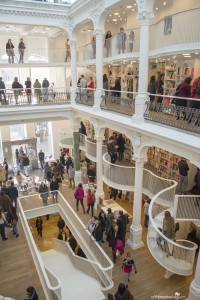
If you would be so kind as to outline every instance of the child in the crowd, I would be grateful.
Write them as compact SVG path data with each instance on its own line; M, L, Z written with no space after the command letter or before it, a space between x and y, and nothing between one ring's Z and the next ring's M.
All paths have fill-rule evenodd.
M129 283L130 279L130 272L131 274L132 270L133 267L136 275L137 271L135 263L132 257L131 258L131 254L128 252L126 255L126 257L123 262L122 264L122 268L125 274L126 274L126 278Z

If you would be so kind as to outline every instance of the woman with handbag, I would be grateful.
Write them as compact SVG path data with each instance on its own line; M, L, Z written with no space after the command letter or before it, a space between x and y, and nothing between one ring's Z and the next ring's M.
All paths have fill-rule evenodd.
M7 215L7 220L10 225L11 223L11 226L13 234L17 235L16 236L16 238L19 237L18 228L18 224L17 226L18 221L18 217L16 212L16 208L12 205L10 203Z
M85 213L85 209L83 201L84 197L84 190L82 184L83 183L79 183L77 189L75 191L74 196L76 200L76 208L78 212L79 210L79 203L80 201L83 211L84 215Z
M0 231L3 242L4 241L8 239L5 234L5 225L7 221L6 220L5 215L2 208L1 210L0 208Z
M113 258L113 262L116 263L116 256L118 256L118 253L121 254L123 253L123 249L121 248L119 250L119 245L120 243L120 247L123 247L122 238L122 234L120 230L119 229L118 225L115 224L109 229L108 234L106 240L109 244L109 247L113 248L112 249Z

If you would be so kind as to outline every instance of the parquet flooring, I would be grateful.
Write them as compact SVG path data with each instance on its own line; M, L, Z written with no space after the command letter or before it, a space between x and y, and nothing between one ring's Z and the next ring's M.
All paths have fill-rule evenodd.
M20 235L18 239L7 230L9 239L4 242L0 242L0 294L12 297L17 300L21 300L25 298L26 295L25 290L28 285L34 285L39 295L39 300L45 300L44 294L27 244L26 239L20 224L19 225L19 229ZM154 299L151 297L155 295L164 296L170 296L178 292L187 299L189 285L193 278L193 276L186 277L174 275L168 280L164 278L165 270L156 261L151 255L146 244L146 239L147 229L144 227L143 234L143 239L145 246L134 251L127 245L125 249L125 253L128 251L132 253L136 263L138 271L136 275L132 273L129 288L136 300L145 300ZM43 233L43 238L38 237L35 226L35 220L31 220L30 222L33 229L33 235L39 250L43 251L51 247L51 241L52 237L57 237L58 231L57 225L58 215L51 215L48 221L43 217L44 226ZM109 292L114 293L117 289L119 282L125 282L125 277L121 268L121 266L124 256L117 258L117 262L114 267L113 274L114 287ZM68 189L67 186L63 186L63 194L75 210L75 202L73 194L74 191ZM84 215L80 209L79 216L85 224L89 221L90 216ZM124 208L132 214L132 204L119 202ZM111 250L105 242L102 247L111 258ZM77 299L63 299L66 300L79 300ZM129 232L127 232L127 240L129 237ZM142 225L143 223L143 216L142 218Z

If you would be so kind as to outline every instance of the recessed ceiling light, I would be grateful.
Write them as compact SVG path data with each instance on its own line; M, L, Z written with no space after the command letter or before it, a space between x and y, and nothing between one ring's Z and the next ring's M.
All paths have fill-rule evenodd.
M127 8L132 8L132 6L128 5Z
M119 13L117 12L115 13L113 14L115 15L119 15Z
M184 54L182 54L183 56L187 55L191 55L188 53Z
M125 18L124 20L126 21L128 19Z
M111 17L113 15L110 14L109 16Z
M197 52L194 54L198 55L200 53Z
M118 19L113 19L113 22L116 22L117 20Z
M134 7L135 6L138 4L134 3Z
M164 7L166 5L166 1L164 1L163 3Z
M156 10L158 10L158 7L156 7Z

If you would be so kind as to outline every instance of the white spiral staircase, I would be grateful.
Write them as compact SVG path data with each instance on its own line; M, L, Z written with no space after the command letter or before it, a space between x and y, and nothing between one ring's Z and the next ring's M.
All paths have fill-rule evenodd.
M197 245L191 242L186 240L187 232L181 229L176 235L174 241L167 238L160 232L159 228L163 228L163 223L164 213L166 210L170 211L176 222L181 221L199 221L200 217L200 209L197 205L199 198L199 207L200 205L200 196L182 196L176 195L177 182L159 177L147 169L144 169L143 176L143 193L150 197L152 200L149 209L149 225L147 237L147 243L150 251L154 258L169 272L181 275L190 275L193 271L193 266ZM129 165L127 166L115 164L111 164L109 155L105 151L105 146L103 146L103 174L103 180L107 185L120 190L130 191L134 192L135 172L135 167ZM80 141L80 149L85 150L86 156L96 162L96 144L88 140L86 136L81 136ZM157 239L160 235L163 239L162 244L169 248L169 254L157 244ZM66 136L65 140L61 139L63 144L70 143ZM67 133L66 134L69 138L71 134Z

